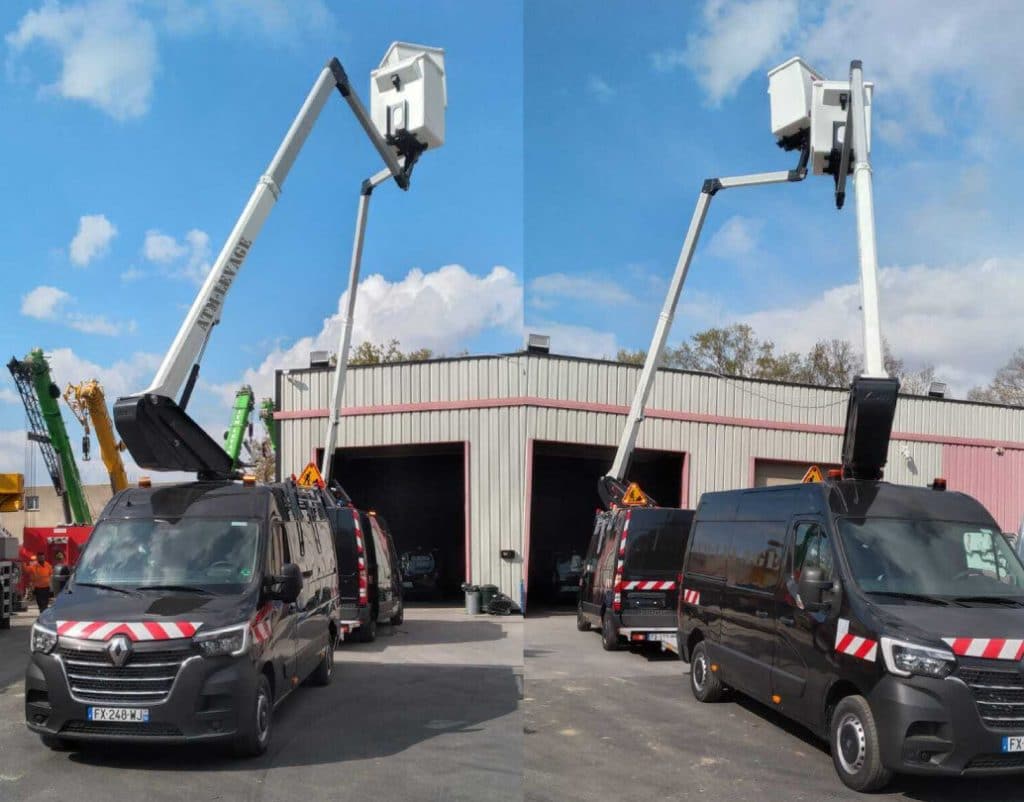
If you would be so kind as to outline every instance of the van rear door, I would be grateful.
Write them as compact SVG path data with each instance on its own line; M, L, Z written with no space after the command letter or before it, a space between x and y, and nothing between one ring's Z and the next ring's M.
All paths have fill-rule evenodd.
M357 606L359 594L358 563L353 511L349 506L340 508L327 508L335 538L335 547L338 569L340 602L342 607L341 614L342 619L354 619L357 615Z
M676 621L675 614L679 590L679 577L682 570L683 556L693 517L693 510L661 508L638 508L630 511L622 573L622 611L623 627L675 627Z

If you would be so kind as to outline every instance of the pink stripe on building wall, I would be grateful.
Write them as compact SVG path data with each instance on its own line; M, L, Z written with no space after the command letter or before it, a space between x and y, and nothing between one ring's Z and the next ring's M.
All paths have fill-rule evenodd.
M628 414L628 407L615 405L525 396L516 397L410 403L346 408L341 410L342 417L445 411L456 411L525 406L529 407L623 415ZM726 416L673 410L647 409L645 418L736 427L842 436L843 427L784 421ZM948 435L907 432L893 432L892 439L912 442L1024 450L1024 442L961 437ZM326 418L329 412L326 408L274 412L274 420L288 420Z
M943 474L949 490L961 491L977 498L990 512L1005 532L1018 532L1024 510L1024 452L1008 449L1000 456L994 448L957 445L945 445L943 449Z

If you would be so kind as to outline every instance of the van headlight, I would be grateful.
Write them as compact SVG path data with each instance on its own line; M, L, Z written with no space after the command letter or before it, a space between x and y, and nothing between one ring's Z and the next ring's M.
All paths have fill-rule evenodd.
M32 625L31 634L31 652L36 653L49 654L55 648L58 638L57 633L42 626L37 623Z
M246 623L198 634L193 637L193 642L204 657L233 656L240 656L246 653L250 647L249 625Z
M952 652L902 641L887 637L882 637L880 643L885 665L889 672L904 677L915 675L937 678L943 678L949 675L956 667L955 657Z

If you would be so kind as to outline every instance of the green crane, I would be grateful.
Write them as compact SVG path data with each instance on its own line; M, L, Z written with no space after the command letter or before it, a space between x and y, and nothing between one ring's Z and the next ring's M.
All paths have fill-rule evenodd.
M41 349L33 349L23 361L13 357L8 366L23 402L28 420L28 438L39 444L51 480L63 503L67 523L91 525L92 519L58 402L62 392L52 379L49 365Z
M277 453L278 449L278 433L277 424L274 418L274 402L271 398L266 398L261 401L260 414L260 418L264 424L271 442L274 452Z
M224 448L232 460L232 469L237 469L239 465L239 457L255 404L255 399L251 386L245 385L237 391L234 402L230 426L225 434Z

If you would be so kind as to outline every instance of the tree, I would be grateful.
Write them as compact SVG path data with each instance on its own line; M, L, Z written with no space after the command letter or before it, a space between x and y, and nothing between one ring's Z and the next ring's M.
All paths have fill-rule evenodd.
M424 361L435 357L431 349L423 348L412 351L408 353L403 353L400 348L400 342L396 339L392 339L387 343L375 344L369 341L362 342L350 352L349 365L373 365L409 361Z
M860 359L850 341L838 339L819 340L810 350L804 360L801 381L810 384L822 386L845 387L851 383L858 369Z
M636 365L643 365L646 359L647 354L647 350L638 350L634 351L627 349L619 349L617 354L616 361L627 364Z
M702 371L725 375L782 380L793 380L801 364L801 357L795 353L776 355L773 341L759 339L748 324L734 324L725 328L714 327L692 335L690 343L684 343L677 349L667 349L664 364L671 367Z
M254 439L246 444L252 461L249 470L259 482L270 482L274 481L276 470L276 456L269 436L265 436L261 439Z
M1024 406L1024 347L1020 347L1012 354L1010 358L997 372L991 383L986 387L976 387L969 391L968 396L970 400L991 402L1017 406Z

